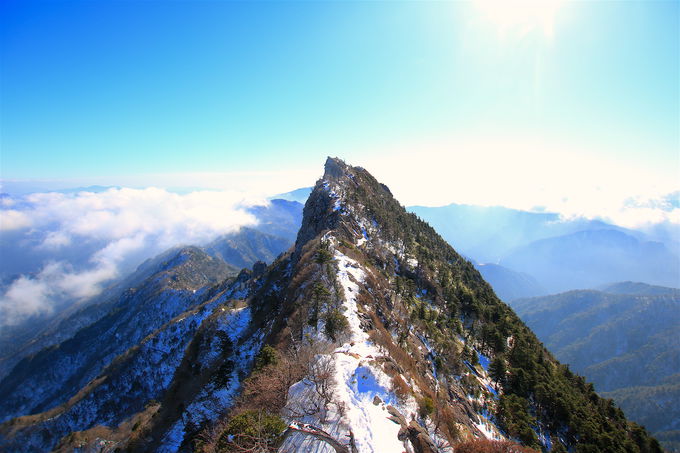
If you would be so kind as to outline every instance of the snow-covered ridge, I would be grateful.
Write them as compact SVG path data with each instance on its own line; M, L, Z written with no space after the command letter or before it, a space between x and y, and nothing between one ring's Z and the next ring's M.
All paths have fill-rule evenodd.
M251 367L255 356L261 347L264 337L264 332L259 331L245 339L244 335L251 322L252 314L250 307L231 310L222 309L216 321L217 326L215 330L216 334L223 333L229 340L232 346L232 355L228 357L223 357L223 345L221 341L213 341L221 337L217 334L210 343L208 349L202 353L200 359L202 368L208 368L215 365L218 360L229 361L232 365L230 375L221 377L220 382L214 380L204 387L186 408L182 415L172 426L164 436L157 451L169 453L178 451L185 437L187 425L200 426L208 422L213 422L226 413L233 403L241 384L241 378Z
M39 406L42 410L49 409L65 402L87 383L96 378L113 359L141 341L164 324L188 309L199 304L206 296L204 291L183 291L166 288L160 291L153 283L142 287L139 291L129 292L122 296L118 307L119 311L80 332L73 338L63 343L61 348L43 351L46 363L41 366L42 373L32 375L28 378L22 380L20 385L1 403L5 419L25 414L31 409ZM71 381L71 386L65 387Z
M392 452L401 453L406 447L397 437L401 426L390 420L387 406L392 405L409 419L416 416L417 406L413 397L402 403L395 395L390 378L375 361L387 353L370 341L368 335L362 328L356 298L366 273L357 262L335 249L334 255L338 268L338 280L346 295L342 302L343 312L349 323L348 339L329 354L317 356L318 361L331 360L333 369L332 384L333 402L325 416L318 414L299 417L298 421L318 426L341 441L346 442L351 429L359 452ZM292 434L279 451L333 452L332 448L327 444L299 434ZM304 379L290 388L287 407L294 412L297 407L304 406L315 399L313 384ZM316 341L324 341L320 336Z
M5 444L0 438L0 448L10 447L11 451L35 451L50 450L56 441L70 432L86 430L97 424L115 427L128 417L144 409L146 402L153 399L160 400L173 381L173 377L184 356L186 348L203 322L217 310L224 318L234 314L235 322L225 322L219 326L229 338L236 338L250 319L249 310L242 309L232 310L226 304L236 292L244 291L239 282L234 282L222 292L208 299L209 295L205 290L191 291L166 290L146 302L149 309L137 314L137 322L143 322L142 316L154 317L156 323L190 301L191 310L179 314L142 339L135 340L144 330L139 328L134 335L124 337L112 328L112 332L118 347L134 340L139 342L116 358L102 371L102 375L88 385L86 391L81 391L79 397L65 405L38 417L48 417L37 426L29 426L16 436L12 444ZM207 300L197 305L193 305L202 300Z

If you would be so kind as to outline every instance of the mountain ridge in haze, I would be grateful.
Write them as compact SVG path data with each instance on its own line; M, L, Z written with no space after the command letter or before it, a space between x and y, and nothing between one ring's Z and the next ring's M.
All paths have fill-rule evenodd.
M559 359L594 382L596 390L603 395L616 401L632 419L644 424L664 441L665 447L678 449L680 442L677 432L680 427L680 413L675 403L680 392L680 342L676 333L680 330L680 290L629 282L608 285L603 291L577 290L555 295L515 300L510 303L527 324Z

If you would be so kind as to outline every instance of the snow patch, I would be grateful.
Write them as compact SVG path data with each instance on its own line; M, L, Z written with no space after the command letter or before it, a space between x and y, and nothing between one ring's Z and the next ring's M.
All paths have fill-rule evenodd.
M388 419L387 405L392 403L408 420L416 416L417 404L412 397L405 403L401 403L393 392L391 379L374 360L386 354L370 341L367 333L362 330L356 299L359 289L358 282L362 282L366 274L357 262L336 250L334 256L338 266L338 281L346 293L342 305L349 324L349 340L334 350L332 354L317 357L317 360L332 360L334 369L332 380L334 400L324 418L317 414L299 417L301 422L314 424L346 444L351 428L359 452L387 453L392 452L400 453L406 450L404 443L397 438L400 426ZM286 441L281 451L332 452L332 448L324 443L294 432ZM314 399L314 387L304 380L293 385L289 390L288 407L303 407Z
M264 332L257 332L245 341L240 344L252 318L250 306L225 312L220 311L221 316L217 321L217 331L224 332L232 343L234 348L234 354L228 359L234 363L226 385L219 388L215 382L207 384L188 406L182 415L164 436L161 445L157 451L168 453L177 452L184 438L187 424L195 426L200 426L205 423L214 421L231 406L241 384L241 377L250 367L264 340ZM221 345L215 341L210 344L211 350L205 355L204 359L212 362L221 356Z

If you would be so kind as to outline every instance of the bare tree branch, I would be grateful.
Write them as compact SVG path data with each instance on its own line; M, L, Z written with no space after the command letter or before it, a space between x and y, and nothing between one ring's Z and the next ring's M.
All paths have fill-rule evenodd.
M356 447L354 444L354 437L350 430L350 445L352 445L352 451L329 434L321 429L309 424L293 423L289 425L286 435L290 434L292 432L299 432L317 439L328 444L334 449L336 453L356 453Z

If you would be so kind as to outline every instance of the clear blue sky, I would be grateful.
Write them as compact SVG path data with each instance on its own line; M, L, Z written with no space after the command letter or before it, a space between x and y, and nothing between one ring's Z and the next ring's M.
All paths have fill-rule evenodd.
M484 7L483 2L381 2L56 1L4 0L0 6L1 34L1 178L10 179L113 177L134 174L291 169L311 165L319 168L325 155L338 155L352 162L383 158L395 150L407 154L428 147L432 159L454 142L458 153L482 139L538 147L522 158L560 146L605 162L618 161L662 179L672 179L679 172L679 1L587 1L556 3L555 10L539 17L502 10L500 17Z

